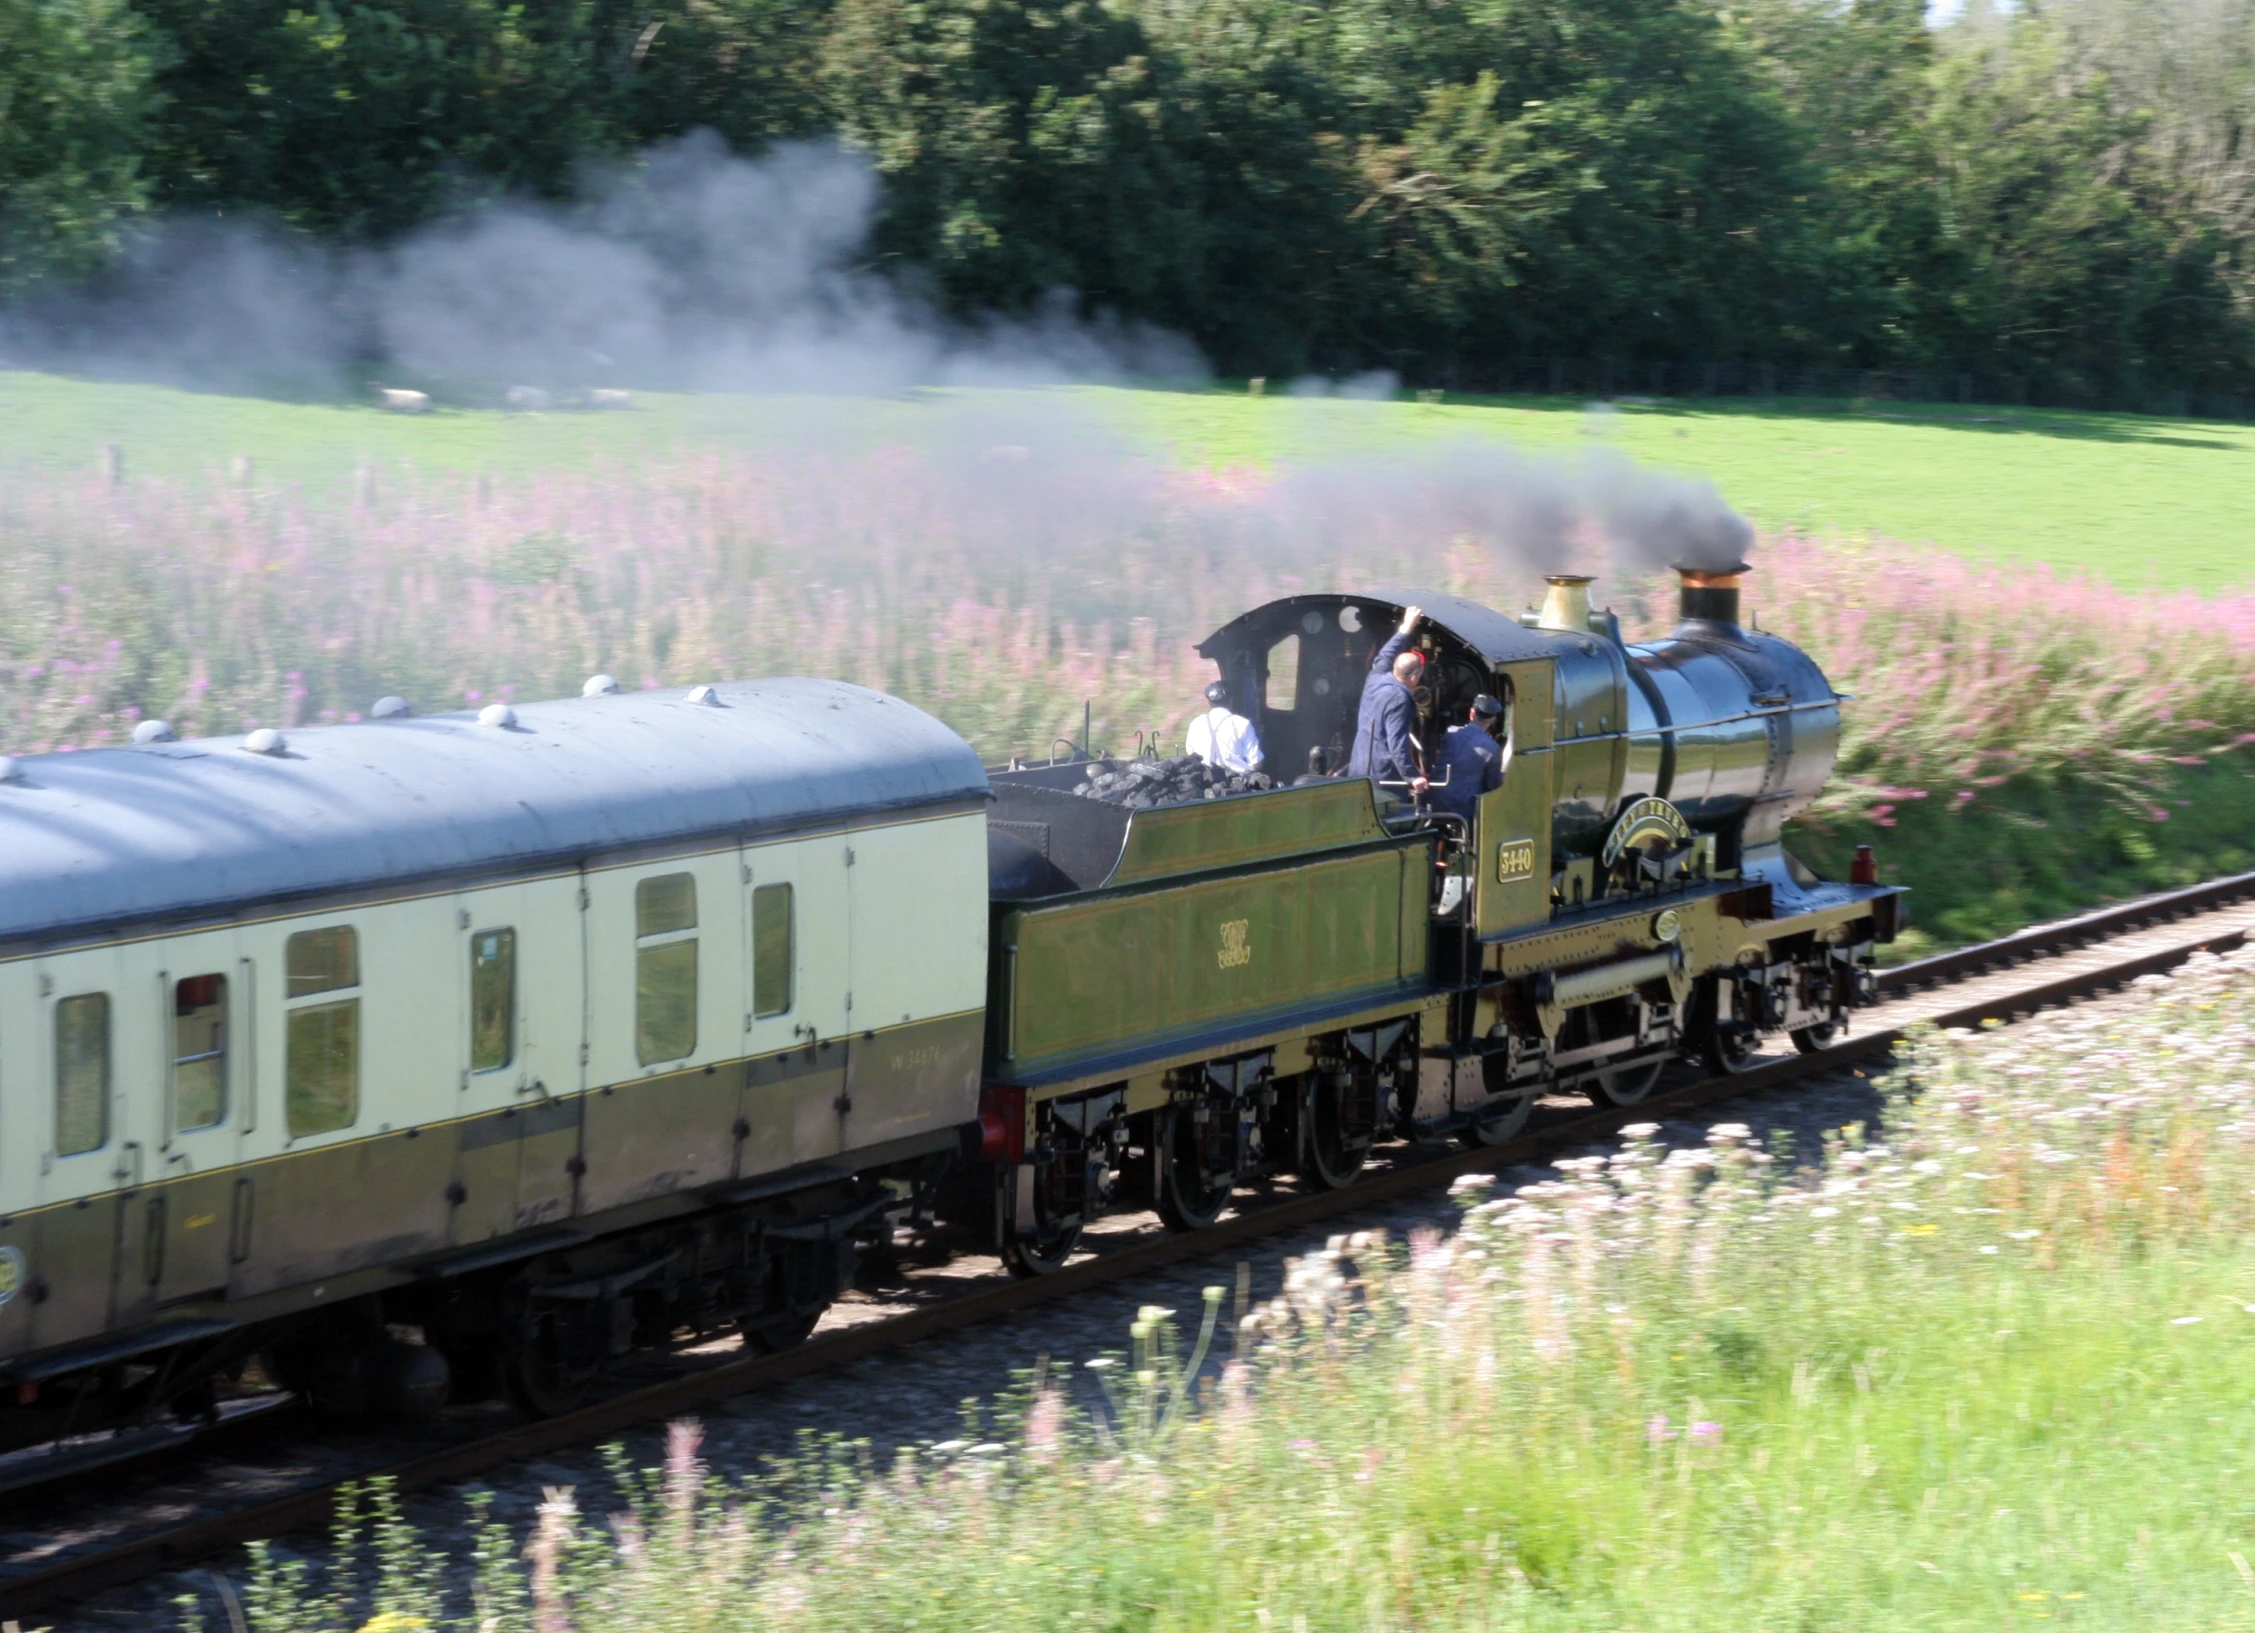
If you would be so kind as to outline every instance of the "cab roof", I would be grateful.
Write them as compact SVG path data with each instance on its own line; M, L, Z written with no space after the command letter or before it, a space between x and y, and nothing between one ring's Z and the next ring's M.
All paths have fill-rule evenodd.
M1214 632L1197 649L1200 655L1213 659L1222 648L1238 643L1254 631L1278 620L1279 614L1295 614L1306 608L1333 611L1351 606L1364 612L1366 626L1375 630L1381 622L1390 630L1408 606L1420 606L1428 621L1454 637L1493 667L1509 663L1556 659L1560 642L1573 638L1559 632L1528 629L1512 618L1480 603L1440 590L1389 587L1367 591L1312 594L1283 598L1247 612Z

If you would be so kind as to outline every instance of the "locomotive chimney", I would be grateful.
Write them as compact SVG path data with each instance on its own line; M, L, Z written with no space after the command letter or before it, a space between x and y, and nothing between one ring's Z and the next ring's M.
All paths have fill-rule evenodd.
M1547 590L1536 627L1547 630L1587 633L1590 626L1590 601L1588 587L1593 580L1589 576L1558 574L1546 576Z
M1751 569L1742 561L1722 569L1708 569L1677 565L1680 580L1680 619L1686 625L1702 626L1706 632L1733 638L1742 634L1740 626L1740 577Z

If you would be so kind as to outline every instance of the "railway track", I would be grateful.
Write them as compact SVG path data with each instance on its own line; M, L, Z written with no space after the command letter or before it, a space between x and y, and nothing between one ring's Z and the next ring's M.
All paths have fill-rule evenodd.
M935 1275L915 1280L920 1305L881 1318L834 1326L787 1354L710 1361L623 1391L568 1415L418 1445L407 1455L319 1474L216 1512L156 1520L135 1533L76 1548L41 1547L38 1532L0 1532L0 1615L10 1618L205 1558L231 1545L324 1525L341 1485L382 1475L409 1492L616 1435L637 1425L710 1406L758 1387L825 1371L1139 1274L1229 1251L1250 1241L1449 1184L1460 1175L1511 1166L1606 1137L1624 1125L1847 1069L1885 1055L1911 1026L1998 1023L2122 986L2140 975L2164 971L2200 950L2222 950L2255 937L2255 872L2115 907L1881 972L1879 1007L1858 1013L1859 1032L1816 1054L1766 1057L1735 1075L1682 1081L1632 1108L1546 1105L1526 1134L1506 1145L1468 1152L1412 1147L1349 1189L1252 1200L1211 1229L1187 1235L1133 1227L1101 1234L1088 1255L1041 1280ZM288 1412L270 1411L267 1433L285 1436L301 1422Z

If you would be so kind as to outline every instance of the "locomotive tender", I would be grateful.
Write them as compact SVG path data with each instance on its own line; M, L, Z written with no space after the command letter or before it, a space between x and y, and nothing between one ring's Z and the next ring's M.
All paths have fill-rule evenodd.
M1818 881L1783 852L1781 830L1830 774L1840 701L1805 654L1738 622L1736 575L1686 573L1682 624L1668 640L1632 648L1571 578L1521 620L1439 593L1299 595L1244 614L1199 647L1257 712L1272 769L1344 745L1371 654L1409 603L1426 609L1422 736L1431 743L1481 690L1506 699L1507 773L1469 830L1347 778L1136 811L1073 795L1090 761L986 771L961 739L904 702L841 683L785 679L27 759L0 768L0 1449L163 1411L192 1417L253 1353L283 1382L343 1409L402 1410L503 1387L529 1411L561 1410L620 1352L728 1330L767 1348L797 1341L854 1276L856 1247L907 1223L968 1228L1025 1274L1062 1264L1090 1217L1135 1199L1184 1229L1211 1223L1245 1179L1280 1172L1339 1187L1387 1136L1508 1139L1549 1091L1633 1104L1679 1055L1732 1071L1775 1029L1816 1049L1871 992L1873 950L1901 926L1899 891Z

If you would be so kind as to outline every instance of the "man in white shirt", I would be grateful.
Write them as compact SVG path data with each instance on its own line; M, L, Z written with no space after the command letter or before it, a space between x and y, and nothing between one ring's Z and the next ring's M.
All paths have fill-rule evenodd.
M1243 775L1261 768L1263 756L1257 730L1249 719L1232 711L1227 685L1217 681L1204 690L1209 709L1189 723L1185 751L1226 772Z

